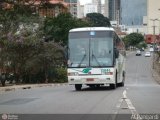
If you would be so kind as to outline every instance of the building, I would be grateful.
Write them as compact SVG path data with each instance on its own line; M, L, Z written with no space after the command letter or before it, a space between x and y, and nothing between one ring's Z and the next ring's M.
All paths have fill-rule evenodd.
M77 16L78 18L82 18L86 16L86 14L96 12L96 13L100 13L104 15L105 17L109 18L109 6L108 1L110 0L106 0L102 3L101 1L103 0L92 0L92 3L90 3L83 5L80 4L79 0L78 0L77 5Z
M97 5L95 4L87 3L89 4L85 4L84 7L84 16L85 18L87 14L90 13L97 13L98 12Z
M98 13L103 14L104 12L104 8L105 6L101 4L101 0L92 0L92 3L85 4L84 7L84 16L85 18L86 14L91 13ZM103 9L102 10L102 8L103 8Z
M102 13L105 17L109 18L109 0L105 0L104 5L102 7ZM103 13L103 11L104 11L104 12Z
M17 4L21 5L30 6L34 14L35 13L36 13L40 15L40 16L47 17L54 17L61 13L65 13L68 12L68 4L66 3L62 0L55 0L43 1L37 0L33 2L31 1L32 2L27 2L21 1ZM10 3L4 2L3 5L3 9L14 9L14 3Z
M131 0L121 0L121 7L120 12L121 10L121 16L120 14L121 18L120 17L121 21L121 24L128 25L126 26L142 25L143 23L143 16L147 16L147 0L133 0L135 1Z
M120 8L121 4L120 0L110 0L108 1L109 9L109 19L113 21L117 21L118 23L119 25L120 23L120 19L121 21L120 16L121 16L120 13L121 13Z
M144 24L145 23L144 25L147 29L147 31L145 35L145 39L146 43L151 44L156 43L160 44L160 4L156 4L159 3L159 0L147 0L147 17L146 15L144 22L145 20Z
M61 13L65 13L68 12L68 4L66 3L62 0L48 0L50 1L46 2L41 5L40 6L40 2L37 2L35 3L36 7L35 5L37 11L40 16L51 17L55 17L59 14Z
M77 5L77 3L78 5L77 0L64 0L64 2L68 3L68 8L70 12L73 16L73 17L77 17L77 13L78 15L77 10L78 10Z
M79 0L77 3L77 18L83 18L84 16L84 5L81 5Z
M101 13L101 0L92 0L92 4L98 5L97 6L97 13Z
M143 25L136 25L132 26L133 25L129 26L125 26L125 29L127 34L134 33L142 33L140 34L144 35L144 30Z
M159 3L159 0L147 0L147 24L148 22L147 26L148 30L147 34L156 34L156 35L160 34L160 4L156 4Z

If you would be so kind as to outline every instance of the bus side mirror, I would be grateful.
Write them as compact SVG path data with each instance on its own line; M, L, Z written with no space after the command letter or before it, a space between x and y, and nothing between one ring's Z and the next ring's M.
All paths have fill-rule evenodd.
M119 56L119 49L118 51L115 47L115 58L118 58Z

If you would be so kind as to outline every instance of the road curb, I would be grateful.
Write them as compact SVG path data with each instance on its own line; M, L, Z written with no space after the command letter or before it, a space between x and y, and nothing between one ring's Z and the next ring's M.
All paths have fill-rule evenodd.
M61 86L65 86L69 84L67 83L57 83L55 84L38 84L24 85L16 85L4 87L0 87L0 93L3 93L9 91L14 91L20 89L27 90L28 89L40 87L52 87Z

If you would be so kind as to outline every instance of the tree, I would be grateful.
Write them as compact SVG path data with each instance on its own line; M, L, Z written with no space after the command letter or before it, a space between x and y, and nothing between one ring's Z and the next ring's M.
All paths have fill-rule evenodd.
M110 27L111 26L110 22L108 18L103 16L102 14L98 13L88 13L86 16L87 20L92 23L90 24L94 27Z
M145 41L143 41L141 42L135 46L139 49L146 48L147 47L147 43L146 45Z
M25 20L29 20L25 18L27 17L31 17L32 15L29 7L21 4L22 5L13 2L15 1L8 0L8 1L3 2L3 4L10 4L9 8L3 7L3 5L2 6L0 9L0 44L1 49L0 54L0 68L3 73L6 76L8 75L11 70L11 66L13 63L11 59L9 58L16 58L16 55L14 54L10 54L10 50L12 49L15 44L11 45L11 43L16 41L17 43L18 39L20 43L23 38L21 37L16 35L16 36L13 35L17 34L20 30L20 26L22 26L25 24L23 23L28 24L28 21ZM3 87L5 84L5 80L3 84L2 83ZM29 21L32 23L33 23L33 21ZM20 49L19 53L21 51ZM14 61L15 63L17 62L15 61ZM7 78L5 76L6 80ZM24 11L25 9L25 13ZM15 38L15 41L14 40Z
M38 54L34 56L27 61L27 73L32 74L38 74L40 71L43 75L44 79L45 80L40 82L43 82L48 83L48 79L50 70L51 70L60 66L63 66L65 61L64 56L64 48L59 44L52 41L48 41L50 42L42 42L40 46L39 44L39 50Z
M144 36L142 34L138 33L132 33L128 35L123 38L123 40L125 44L127 47L130 46L135 46L144 41Z
M56 42L62 42L63 45L66 45L68 40L68 34L70 29L80 27L89 26L89 23L73 17L72 16L70 13L62 13L57 16L58 17L52 18L46 18L45 22L45 26L44 28L46 39L50 40L54 40Z
M14 76L17 82L22 82L26 83L32 82L32 79L29 79L33 76L36 76L37 74L42 73L41 80L41 82L48 82L47 77L48 71L54 67L52 66L60 66L64 63L63 59L64 53L63 47L62 47L56 43L46 42L44 40L44 23L43 19L36 15L31 14L31 12L27 12L26 14L21 11L18 10L22 8L23 7L16 5L18 6L15 5L13 10L8 10L0 9L0 49L1 47L0 54L0 69L7 75L14 72ZM5 85L5 81L1 79L3 87Z

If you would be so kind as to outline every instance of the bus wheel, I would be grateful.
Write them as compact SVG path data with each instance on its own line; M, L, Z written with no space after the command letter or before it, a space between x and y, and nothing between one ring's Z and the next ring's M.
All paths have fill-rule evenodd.
M116 87L116 84L110 84L110 88L112 89L116 89L117 85Z
M93 86L91 83L89 86L90 88L94 88L95 87L94 83Z
M97 84L96 87L99 88L100 88L100 84Z
M124 86L124 82L123 80L120 84L119 82L119 86L122 87Z
M75 89L78 91L80 91L82 87L82 85L80 84L75 84Z

